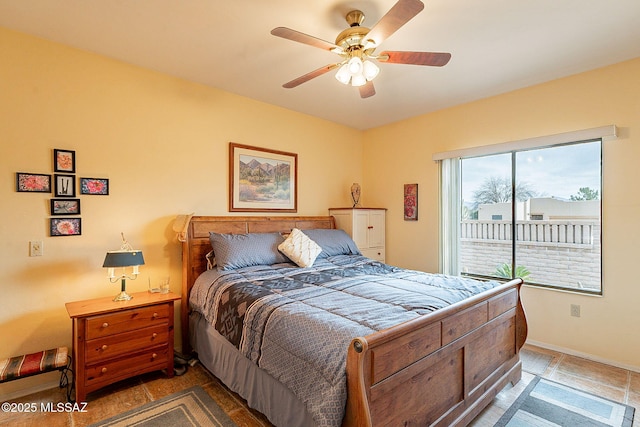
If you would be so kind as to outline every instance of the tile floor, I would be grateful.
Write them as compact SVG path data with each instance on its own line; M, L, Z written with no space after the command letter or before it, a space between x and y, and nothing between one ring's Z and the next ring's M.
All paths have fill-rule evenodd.
M528 345L523 348L533 352L551 356L551 361L543 373L539 373L542 377L616 401L625 403L636 408L633 427L640 427L640 373L592 361L562 353ZM531 373L526 371L527 366L523 365L524 371L520 382L514 386L507 386L494 400L470 425L474 427L492 427L495 423L535 376Z
M183 389L200 384L240 427L268 427L272 426L262 415L248 408L241 398L227 389L199 364L189 370L185 375L168 379L161 372L148 374L113 385L89 395L86 413L42 412L16 414L0 412L0 425L11 426L24 426L45 425L49 427L78 427L85 426L137 407ZM630 371L557 352L529 346L524 347L529 350L549 355L553 358L542 376L546 378L588 391L636 407L637 411L633 426L640 427L640 373ZM472 422L471 426L477 427L492 426L532 379L535 375L524 371L522 380L513 387L507 386L494 400L491 405ZM13 402L34 403L40 408L40 402L65 402L64 391L56 388L14 400Z

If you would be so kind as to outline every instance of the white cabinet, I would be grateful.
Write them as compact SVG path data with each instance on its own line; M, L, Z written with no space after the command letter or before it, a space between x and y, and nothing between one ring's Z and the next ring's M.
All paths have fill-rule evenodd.
M328 213L335 218L336 227L343 230L350 235L364 256L383 262L385 262L385 221L386 209L364 208L331 208Z

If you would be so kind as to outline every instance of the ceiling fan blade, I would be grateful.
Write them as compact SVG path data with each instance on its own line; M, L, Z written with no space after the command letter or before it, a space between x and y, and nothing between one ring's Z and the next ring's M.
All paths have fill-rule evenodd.
M283 87L286 88L293 88L312 79L322 75L338 67L341 64L331 64L322 67L306 74L284 84Z
M382 62L393 63L418 65L433 66L438 66L438 67L446 65L449 61L451 57L451 53L425 52L399 51L384 51L379 55L378 60Z
M321 49L338 53L342 52L341 48L333 43L309 35L284 27L276 27L271 32L272 35L316 47Z
M367 98L372 96L376 94L375 89L372 81L367 81L366 85L359 86L359 90L361 98Z
M424 8L424 4L419 0L399 0L374 26L365 37L368 40L372 40L377 47L386 39L419 13Z

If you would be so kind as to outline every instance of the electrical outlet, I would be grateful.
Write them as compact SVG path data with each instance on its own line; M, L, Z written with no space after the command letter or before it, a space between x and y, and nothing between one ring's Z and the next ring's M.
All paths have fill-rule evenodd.
M571 303L570 310L570 315L574 317L580 317L580 305L572 304Z
M41 241L30 241L30 255L31 257L42 256L43 254L43 242Z

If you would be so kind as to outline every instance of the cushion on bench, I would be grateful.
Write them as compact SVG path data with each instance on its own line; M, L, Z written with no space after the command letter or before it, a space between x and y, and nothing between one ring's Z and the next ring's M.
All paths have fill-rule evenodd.
M30 354L13 357L6 359L0 361L0 382L10 381L18 378L65 368L67 366L68 350L66 347L59 347Z

